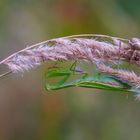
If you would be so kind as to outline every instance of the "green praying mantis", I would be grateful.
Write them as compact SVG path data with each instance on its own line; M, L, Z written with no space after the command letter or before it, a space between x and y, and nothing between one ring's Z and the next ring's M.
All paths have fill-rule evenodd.
M46 82L45 89L49 91L52 90L57 90L72 87L76 87L93 88L107 90L120 91L128 93L133 93L131 92L137 93L138 91L138 90L131 88L133 87L124 81L120 80L115 77L111 76L103 75L99 73L98 73L94 76L82 70L78 67L77 66L76 62L74 62L70 68L65 68L54 66L49 68L47 72L45 78L46 76ZM53 78L60 78L56 83L50 84L49 85L48 80L52 79ZM69 82L67 81L72 77L76 75L80 75L80 78L73 80Z

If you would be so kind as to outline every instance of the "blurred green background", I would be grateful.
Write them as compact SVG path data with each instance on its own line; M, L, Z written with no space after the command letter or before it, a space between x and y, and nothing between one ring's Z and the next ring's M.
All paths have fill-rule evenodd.
M52 63L49 62L29 72L24 73L24 75L12 75L0 80L0 140L140 140L140 102L135 101L133 96L120 93L93 89L73 88L51 92L44 91L44 73L46 70ZM14 52L24 48L29 45L33 44L52 38L75 34L92 33L104 34L127 38L136 37L140 37L140 0L59 0L0 0L0 61ZM0 71L3 72L4 68L0 68ZM140 71L133 67L138 72Z

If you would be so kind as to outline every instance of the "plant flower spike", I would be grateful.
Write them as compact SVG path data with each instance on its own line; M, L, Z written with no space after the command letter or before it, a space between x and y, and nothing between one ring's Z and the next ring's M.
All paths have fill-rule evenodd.
M50 61L68 61L83 62L81 61L89 62L96 65L98 73L102 74L100 76L98 74L94 76L89 75L88 73L81 69L77 67L77 63L74 63L74 68L72 65L70 69L62 69L56 66L48 70L46 75L46 79L60 77L58 78L64 77L57 83L52 85L48 84L45 86L47 90L55 90L64 88L69 87L78 87L95 88L102 89L123 91L132 93L136 93L136 99L140 99L140 93L138 89L140 86L140 77L136 75L133 71L128 71L119 69L115 69L106 65L106 63L110 63L112 65L117 65L121 63L125 62L136 65L136 66L140 67L140 39L136 38L133 38L129 40L120 38L103 35L91 34L84 34L80 35L76 35L64 37L53 39L36 44L28 47L24 49L13 54L0 62L0 65L7 65L10 71L0 75L0 79L1 78L11 73L18 73L22 72L27 71L45 62ZM71 75L80 75L80 78L68 83L66 82Z

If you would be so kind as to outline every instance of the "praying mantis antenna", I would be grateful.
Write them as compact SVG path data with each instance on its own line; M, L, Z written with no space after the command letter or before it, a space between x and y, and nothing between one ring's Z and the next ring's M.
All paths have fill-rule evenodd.
M11 74L12 72L13 71L8 71L0 75L0 78L2 78Z

